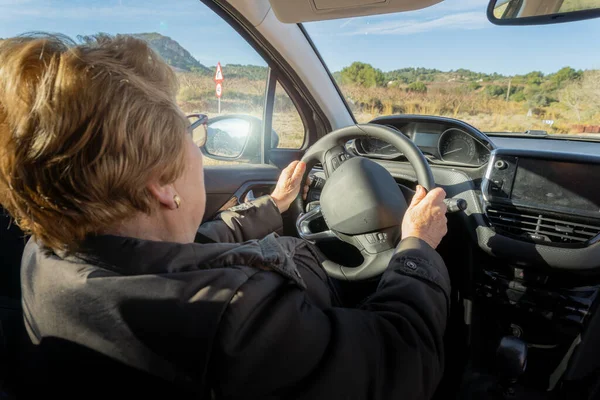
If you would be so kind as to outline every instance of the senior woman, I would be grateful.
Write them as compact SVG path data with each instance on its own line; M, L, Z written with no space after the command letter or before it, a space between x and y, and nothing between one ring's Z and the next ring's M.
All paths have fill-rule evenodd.
M27 331L34 344L25 380L31 393L83 398L135 396L139 398L371 398L425 399L432 396L443 371L443 339L449 304L449 278L443 262L434 249L446 232L444 191L418 189L402 224L403 238L375 292L357 308L343 308L336 297L313 246L298 239L277 236L282 224L281 215L300 191L305 165L297 162L285 169L273 194L222 213L216 220L200 226L205 208L202 155L189 133L189 123L175 103L176 76L142 41L122 36L77 46L52 36L10 38L0 44L0 201L24 230L32 234L22 260L23 309ZM198 231L207 241L194 243Z

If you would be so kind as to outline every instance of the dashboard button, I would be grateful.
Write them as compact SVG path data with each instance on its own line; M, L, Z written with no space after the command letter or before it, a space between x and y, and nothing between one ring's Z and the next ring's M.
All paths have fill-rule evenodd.
M502 160L498 160L494 163L494 167L499 170L502 170L507 168L508 167L508 163L506 161Z

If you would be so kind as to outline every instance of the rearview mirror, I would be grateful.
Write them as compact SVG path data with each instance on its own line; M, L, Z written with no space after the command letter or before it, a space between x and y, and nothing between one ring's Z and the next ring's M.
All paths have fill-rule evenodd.
M582 20L600 17L600 0L491 0L488 7L487 14L489 21L497 25L537 25L558 23Z

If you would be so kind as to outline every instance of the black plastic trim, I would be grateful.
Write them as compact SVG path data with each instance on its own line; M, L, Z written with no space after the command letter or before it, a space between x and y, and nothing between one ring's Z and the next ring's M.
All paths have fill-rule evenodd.
M269 68L265 97L265 103L263 111L263 133L261 142L262 146L261 157L261 161L264 165L270 160L271 142L271 134L267 134L272 131L273 114L275 97L275 93L277 82L277 72L271 68Z
M494 152L495 155L505 155L539 159L551 161L561 161L588 164L600 164L600 156L586 154L555 152L539 150L511 149L506 149L496 149Z
M380 116L374 119L369 123L384 125L397 123L424 122L452 125L459 127L474 136L475 139L481 142L489 151L496 149L495 144L482 132L473 126L463 121L457 119L446 117L426 115L403 114L399 115Z

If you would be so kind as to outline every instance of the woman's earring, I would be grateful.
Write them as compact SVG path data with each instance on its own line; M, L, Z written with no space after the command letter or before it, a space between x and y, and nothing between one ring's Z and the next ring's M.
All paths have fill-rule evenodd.
M181 204L181 199L179 195L174 195L174 198L173 199L176 205L177 209L179 209Z

